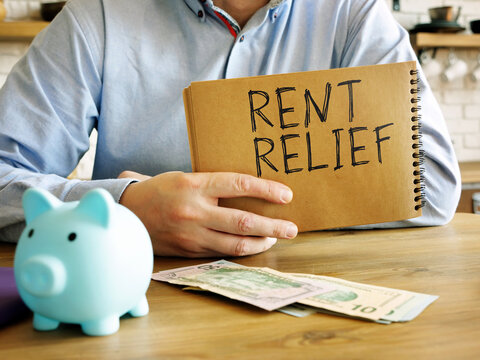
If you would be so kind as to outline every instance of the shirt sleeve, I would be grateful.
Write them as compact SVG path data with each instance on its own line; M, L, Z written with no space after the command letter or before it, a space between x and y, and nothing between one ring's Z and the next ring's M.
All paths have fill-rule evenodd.
M107 189L117 201L132 179L111 179L90 181L70 180L66 179L78 163L79 159L89 149L89 135L96 125L100 110L103 50L102 8L90 9L90 22L79 22L79 15L73 11L79 2L72 0L47 28L34 39L26 55L15 65L0 92L0 240L16 241L24 225L24 217L21 202L23 192L30 187L39 187L49 191L63 201L79 200L90 188L101 187ZM93 26L96 18L98 26Z
M460 174L458 164L444 118L437 102L418 62L417 66L419 70L419 84L421 103L421 128L423 148L425 154L423 167L425 171L424 192L425 205L422 210L422 216L404 221L377 224L372 227L420 226L445 224L451 220L458 204L461 188ZM350 1L351 5L348 12L348 24L345 30L346 35L341 41L342 53L339 63L339 67L348 67L418 60L410 44L408 32L397 23L383 1L367 0L360 1Z

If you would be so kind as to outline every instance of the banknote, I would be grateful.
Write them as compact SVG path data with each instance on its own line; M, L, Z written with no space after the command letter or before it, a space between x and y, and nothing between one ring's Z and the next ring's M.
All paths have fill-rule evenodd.
M353 316L342 313L297 303L278 309L278 311L297 317L303 317L311 315L318 312L319 313L349 318L370 320L382 324L390 324L393 322L405 322L413 320L416 317L429 305L438 298L438 296L425 294L416 293L403 303L397 307L388 314L380 319L370 319L360 316Z
M317 308L302 304L298 303L294 303L277 309L277 311L290 315L297 317L304 317L312 315L320 311L319 310L318 308Z
M200 288L271 311L296 302L304 298L330 291L332 286L326 283L321 284L309 279L302 279L267 268L260 268L246 267L224 260L159 272L152 275L152 279L182 285Z
M298 317L303 317L318 313L368 320L384 324L409 321L416 317L429 305L439 297L437 296L359 283L321 275L283 273L267 268L248 267L224 260L159 272L152 275L152 279L187 286L183 289L209 291L257 306L267 310L276 310Z
M434 301L439 298L438 296L412 292L409 292L410 296L406 301L398 306L394 309L388 314L383 317L382 320L394 322L404 322L413 320L416 317L428 306Z
M316 295L299 301L299 303L317 308L322 312L326 312L332 314L336 313L370 320L385 323L403 321L408 321L414 318L438 297L436 296L377 286L358 283L332 277L304 274L290 274L297 278L316 280L321 284L326 284L334 286L331 291Z

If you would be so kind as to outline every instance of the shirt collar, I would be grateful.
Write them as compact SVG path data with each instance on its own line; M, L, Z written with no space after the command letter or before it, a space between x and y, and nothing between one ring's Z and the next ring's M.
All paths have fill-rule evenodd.
M200 11L205 14L204 4L205 4L207 0L183 0L186 4L195 15L198 16L200 21L204 22L206 18L206 15L200 16L198 15ZM281 8L280 5L287 2L289 2L285 0L271 0L267 5L270 11L270 19L273 23L275 21Z
M269 8L273 9L274 8L278 7L279 5L285 1L286 0L270 0L269 5L268 3Z

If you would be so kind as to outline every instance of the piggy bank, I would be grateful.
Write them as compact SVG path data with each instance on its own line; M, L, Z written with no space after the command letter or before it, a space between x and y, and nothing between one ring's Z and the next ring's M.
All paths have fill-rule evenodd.
M141 221L125 207L116 203L108 192L102 189L94 189L85 194L80 201L64 203L48 192L40 189L32 188L25 192L23 198L26 226L20 238L15 252L14 267L15 278L20 295L25 303L34 313L33 325L36 330L55 330L60 322L80 324L84 333L90 335L106 335L114 333L119 329L119 318L127 312L134 317L147 315L149 309L146 296L153 268L153 252L149 234Z

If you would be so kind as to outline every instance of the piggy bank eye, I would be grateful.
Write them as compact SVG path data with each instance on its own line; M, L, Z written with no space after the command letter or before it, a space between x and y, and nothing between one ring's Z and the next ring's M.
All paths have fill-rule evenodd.
M32 237L34 233L34 229L30 229L30 231L28 233L28 237L31 238Z
M73 241L75 240L77 236L76 233L73 232L68 235L68 239L69 241Z

